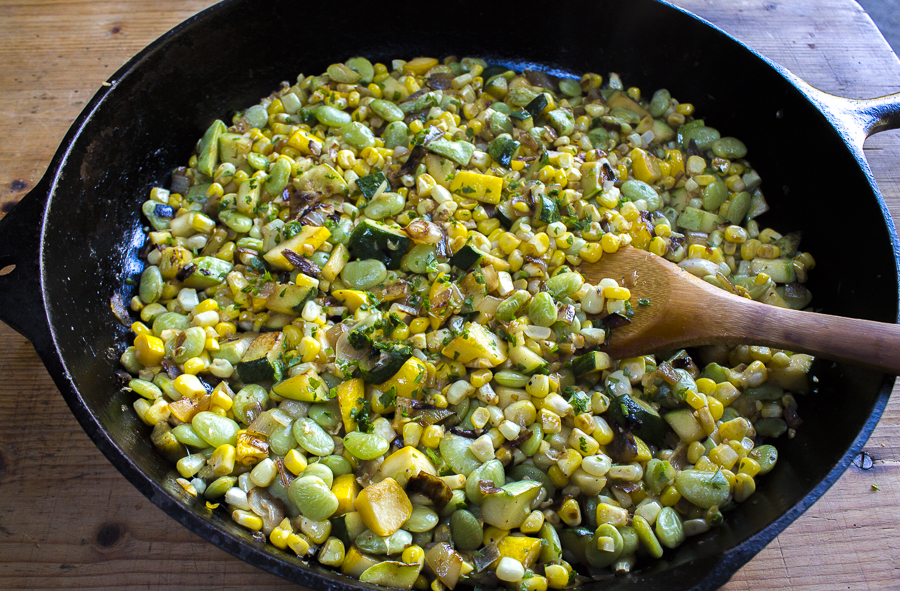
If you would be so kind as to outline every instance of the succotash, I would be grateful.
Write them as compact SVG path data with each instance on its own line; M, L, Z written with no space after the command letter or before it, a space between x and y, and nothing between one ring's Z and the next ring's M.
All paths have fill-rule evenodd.
M776 438L793 437L800 422L795 394L806 392L812 357L751 345L612 360L598 348L630 317L655 302L631 298L629 286L610 278L588 285L577 268L630 245L664 257L723 289L777 306L805 308L812 298L804 284L815 259L799 249L800 233L781 234L756 222L769 209L742 141L721 134L663 88L647 95L612 74L561 78L537 71L518 72L474 58L395 60L389 65L354 57L315 76L301 76L226 122L213 122L185 166L172 171L170 185L152 189L144 205L149 255L132 302L134 341L120 357L155 449L174 463L173 476L185 491L287 553L332 567L362 581L404 589L504 586L525 591L566 588L648 566L687 539L720 525L728 511L754 495L757 480L777 465Z

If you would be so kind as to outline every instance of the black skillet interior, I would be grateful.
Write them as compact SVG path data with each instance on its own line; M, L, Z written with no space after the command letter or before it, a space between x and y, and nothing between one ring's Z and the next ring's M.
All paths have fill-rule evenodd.
M300 72L320 73L331 63L359 54L381 61L419 56L471 55L517 68L538 67L557 73L619 72L627 86L639 86L647 95L664 86L679 100L693 102L709 124L746 142L773 210L765 221L784 231L803 229L803 248L815 254L818 265L809 284L817 307L828 313L891 322L897 319L897 275L889 232L873 189L839 135L792 84L753 53L715 29L671 7L647 0L574 2L539 13L508 1L454 6L438 3L357 3L349 7L278 0L265 3L228 1L194 18L118 72L107 95L92 102L82 132L69 147L62 147L55 163L60 168L44 226L42 253L43 296L57 352L40 351L75 414L106 455L140 490L180 522L231 553L301 584L343 589L357 583L316 566L298 570L299 561L260 545L221 513L210 514L202 502L190 501L168 477L172 466L155 453L147 440L148 429L130 411L131 397L120 392L114 373L129 334L109 310L112 295L131 296L124 281L141 270L135 253L142 241L139 205L172 168L185 163L195 143L212 120L248 106ZM776 471L760 481L754 500L729 515L725 525L666 553L664 560L631 576L617 579L608 588L716 588L826 490L867 438L886 403L893 381L879 374L843 367L826 367L819 391L801 399L800 415L806 420L795 440L780 442L782 456ZM854 235L852 250L834 236L849 231Z

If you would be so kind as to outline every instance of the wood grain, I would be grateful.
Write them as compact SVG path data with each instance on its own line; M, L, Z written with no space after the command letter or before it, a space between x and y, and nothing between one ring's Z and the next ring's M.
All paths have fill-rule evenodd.
M69 412L29 343L6 326L0 326L0 499L0 589L179 589L286 588L294 586L232 557L181 527L131 487L95 448ZM69 126L96 89L135 53L174 25L211 4L208 0L152 1L4 0L0 5L0 199L0 216L38 182ZM726 584L728 591L900 588L900 397L895 396L865 450L876 460L871 470L852 469L817 503ZM900 91L900 64L862 9L851 0L757 0L677 0L678 5L699 14L821 89L854 98L870 97ZM900 135L890 132L868 139L865 152L893 215L900 214Z

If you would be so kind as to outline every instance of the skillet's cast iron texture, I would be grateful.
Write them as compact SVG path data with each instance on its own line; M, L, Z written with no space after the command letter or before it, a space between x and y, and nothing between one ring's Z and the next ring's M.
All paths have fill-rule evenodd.
M809 285L824 312L888 322L897 321L897 237L860 153L858 137L844 139L813 103L832 104L768 63L720 31L672 7L648 0L582 2L541 17L543 34L536 32L533 12L502 3L466 7L466 34L454 32L445 6L435 3L416 5L417 22L432 23L421 34L389 35L409 8L402 1L360 6L329 15L329 27L312 26L326 9L284 0L260 5L251 1L228 0L180 25L123 67L91 102L68 133L45 178L0 224L0 266L16 263L15 271L0 278L0 310L6 322L31 339L80 423L107 457L136 487L170 515L206 539L253 564L310 587L339 590L367 586L260 545L226 517L187 497L171 479L172 466L156 454L147 438L148 430L129 409L133 396L121 392L114 374L129 332L114 316L110 301L126 303L132 294L124 279L137 276L143 266L135 255L143 240L139 210L149 188L188 157L195 141L214 118L252 104L298 72L319 73L331 63L357 54L380 60L421 55L473 55L517 68L542 67L554 72L621 72L626 83L650 91L666 86L678 98L692 101L710 124L745 141L762 175L777 228L805 230L804 245L819 261ZM820 370L820 391L800 400L805 423L798 437L782 444L778 468L761 481L754 500L729 515L727 523L667 554L663 561L631 575L594 586L606 589L715 589L816 500L836 480L871 433L887 401L894 379L853 368L826 365ZM868 229L857 234L857 251L867 253L865 268L831 238L836 223ZM268 37L285 40L284 50L261 55L240 43L248 30L264 31ZM842 210L839 223L829 205L833 195L856 195L854 210ZM802 134L818 151L796 153L790 140ZM723 86L722 72L738 70L747 85ZM863 133L851 125L844 133ZM572 33L573 14L580 25Z

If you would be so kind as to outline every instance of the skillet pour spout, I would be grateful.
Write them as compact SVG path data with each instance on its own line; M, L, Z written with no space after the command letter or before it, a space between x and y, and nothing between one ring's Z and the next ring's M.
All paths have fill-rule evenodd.
M298 72L322 72L331 63L358 54L383 61L398 56L476 55L519 70L538 67L552 73L619 72L629 84L648 89L667 88L679 97L690 97L709 121L746 142L764 176L772 216L805 231L804 241L821 259L810 285L823 312L884 322L897 322L899 240L861 148L868 134L900 127L900 93L872 100L849 100L819 92L709 24L673 6L652 0L580 2L542 17L547 31L569 31L573 13L580 22L603 24L604 35L568 34L564 46L551 34L522 43L522 32L534 28L534 14L503 2L469 7L479 15L469 21L465 40L455 33L442 4L416 6L417 18L430 23L427 35L384 39L406 5L396 0L329 15L329 27L306 27L302 51L275 52L262 61L241 43L223 43L222 39L243 39L247 30L265 30L269 39L295 39L297 24L320 15L322 8L275 0L264 8L248 0L227 0L179 25L132 59L95 96L67 134L44 179L0 223L0 268L16 266L0 279L0 318L31 340L77 419L104 454L143 494L192 531L247 562L305 586L340 591L367 587L332 571L259 546L238 526L185 496L169 476L173 467L150 446L146 428L128 409L132 398L121 391L115 373L129 332L120 314L134 293L125 280L135 278L144 266L137 254L144 240L140 208L149 188L185 159L212 119L252 104ZM585 587L611 589L677 588L711 589L719 586L823 494L859 452L880 417L893 387L893 377L839 365L822 368L819 393L807 400L806 424L748 505L728 523L667 554L666 560L629 575ZM835 206L827 200L853 194L854 207L841 210L842 223L867 229L857 235L856 251L868 253L864 266L832 238ZM748 84L732 87L720 75L737 67ZM853 391L854 404L836 414L828 400L837 400ZM817 150L794 151L791 143L772 139L802 137ZM354 31L335 45L334 30ZM221 72L241 73L222 82ZM798 180L797 171L815 172Z

